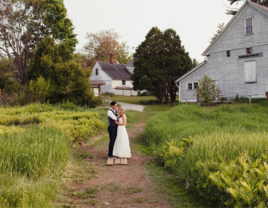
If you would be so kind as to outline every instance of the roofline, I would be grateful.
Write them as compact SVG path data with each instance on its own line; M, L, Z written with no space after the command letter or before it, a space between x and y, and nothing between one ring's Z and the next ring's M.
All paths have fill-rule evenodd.
M260 8L265 6L259 5L261 7L259 7L250 1L248 1L249 4L257 10L268 17L268 12L263 10L263 9Z
M190 75L194 72L198 70L200 68L204 66L207 62L208 61L204 61L191 70L175 81L175 83L177 83L181 81Z
M206 56L210 54L208 53L211 48L215 45L222 36L229 28L240 15L244 9L245 9L248 4L251 5L253 5L248 2L247 0L242 6L237 13L228 23L217 37L207 48L202 54L202 56ZM255 8L255 5L254 6Z

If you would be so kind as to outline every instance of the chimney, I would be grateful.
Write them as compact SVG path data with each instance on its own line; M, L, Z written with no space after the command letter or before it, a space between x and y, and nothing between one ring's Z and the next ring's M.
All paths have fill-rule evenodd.
M114 62L114 54L110 54L110 63L113 64Z

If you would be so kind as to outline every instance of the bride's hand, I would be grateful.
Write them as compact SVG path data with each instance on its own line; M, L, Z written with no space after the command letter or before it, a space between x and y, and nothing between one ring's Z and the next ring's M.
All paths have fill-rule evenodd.
M118 124L118 121L115 121L116 124Z

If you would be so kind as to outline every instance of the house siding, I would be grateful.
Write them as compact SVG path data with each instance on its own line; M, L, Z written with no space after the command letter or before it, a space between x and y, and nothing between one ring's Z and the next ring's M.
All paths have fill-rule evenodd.
M99 64L97 63L96 63L93 68L92 72L92 76L89 78L92 80L104 80L106 84L107 85L101 86L101 92L106 92L115 93L115 91L112 87L112 81L111 77L110 77L104 72L102 70ZM98 75L94 75L96 74L96 69L98 69Z
M222 96L227 97L234 97L237 93L240 96L246 96L251 95L257 97L264 97L266 92L268 92L268 36L268 18L257 10L248 5L236 20L211 49L210 52L210 56L208 57L207 64L202 67L179 82L180 90L180 101L185 102L186 98L190 102L196 102L196 97L194 94L194 90L187 90L187 83L197 81L207 74L211 78L216 81L222 92ZM244 69L244 61L256 61L257 69L257 83L249 84L245 84ZM254 34L250 35L245 35L244 19L252 16L254 17L253 30ZM238 59L238 55L245 55L247 47L252 47L252 53L263 52L263 57L259 57ZM226 51L231 50L231 56L227 58Z
M118 86L122 86L122 80L113 80L103 71L98 63L96 63L93 68L92 72L92 76L89 78L92 80L104 80L106 84L107 85L101 86L101 92L103 93L107 92L112 93L119 95L126 95L124 96L136 95L138 94L137 91L132 91L130 94L130 90L125 90L123 93L123 90L115 90L114 88ZM132 87L133 87L132 80L126 80L126 85L123 86L125 86ZM98 75L96 75L96 69L98 69Z

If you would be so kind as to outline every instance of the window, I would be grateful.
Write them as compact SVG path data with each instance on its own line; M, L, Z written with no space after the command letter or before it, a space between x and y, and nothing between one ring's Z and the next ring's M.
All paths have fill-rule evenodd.
M192 83L188 83L188 90L192 90L193 88L193 84Z
M253 34L253 18L251 17L252 18L247 18L245 21L246 30L246 34Z
M126 81L124 80L122 80L122 85L126 85Z
M250 62L245 62L244 65L245 82L246 83L256 83L257 81L256 63L256 61L248 61Z
M225 53L227 53L227 57L230 57L230 50L229 50Z
M252 47L246 49L247 54L251 54L252 52Z
M98 76L98 68L96 68L95 73L96 76Z
M197 89L198 87L198 82L194 82L193 85L194 83L194 89Z

